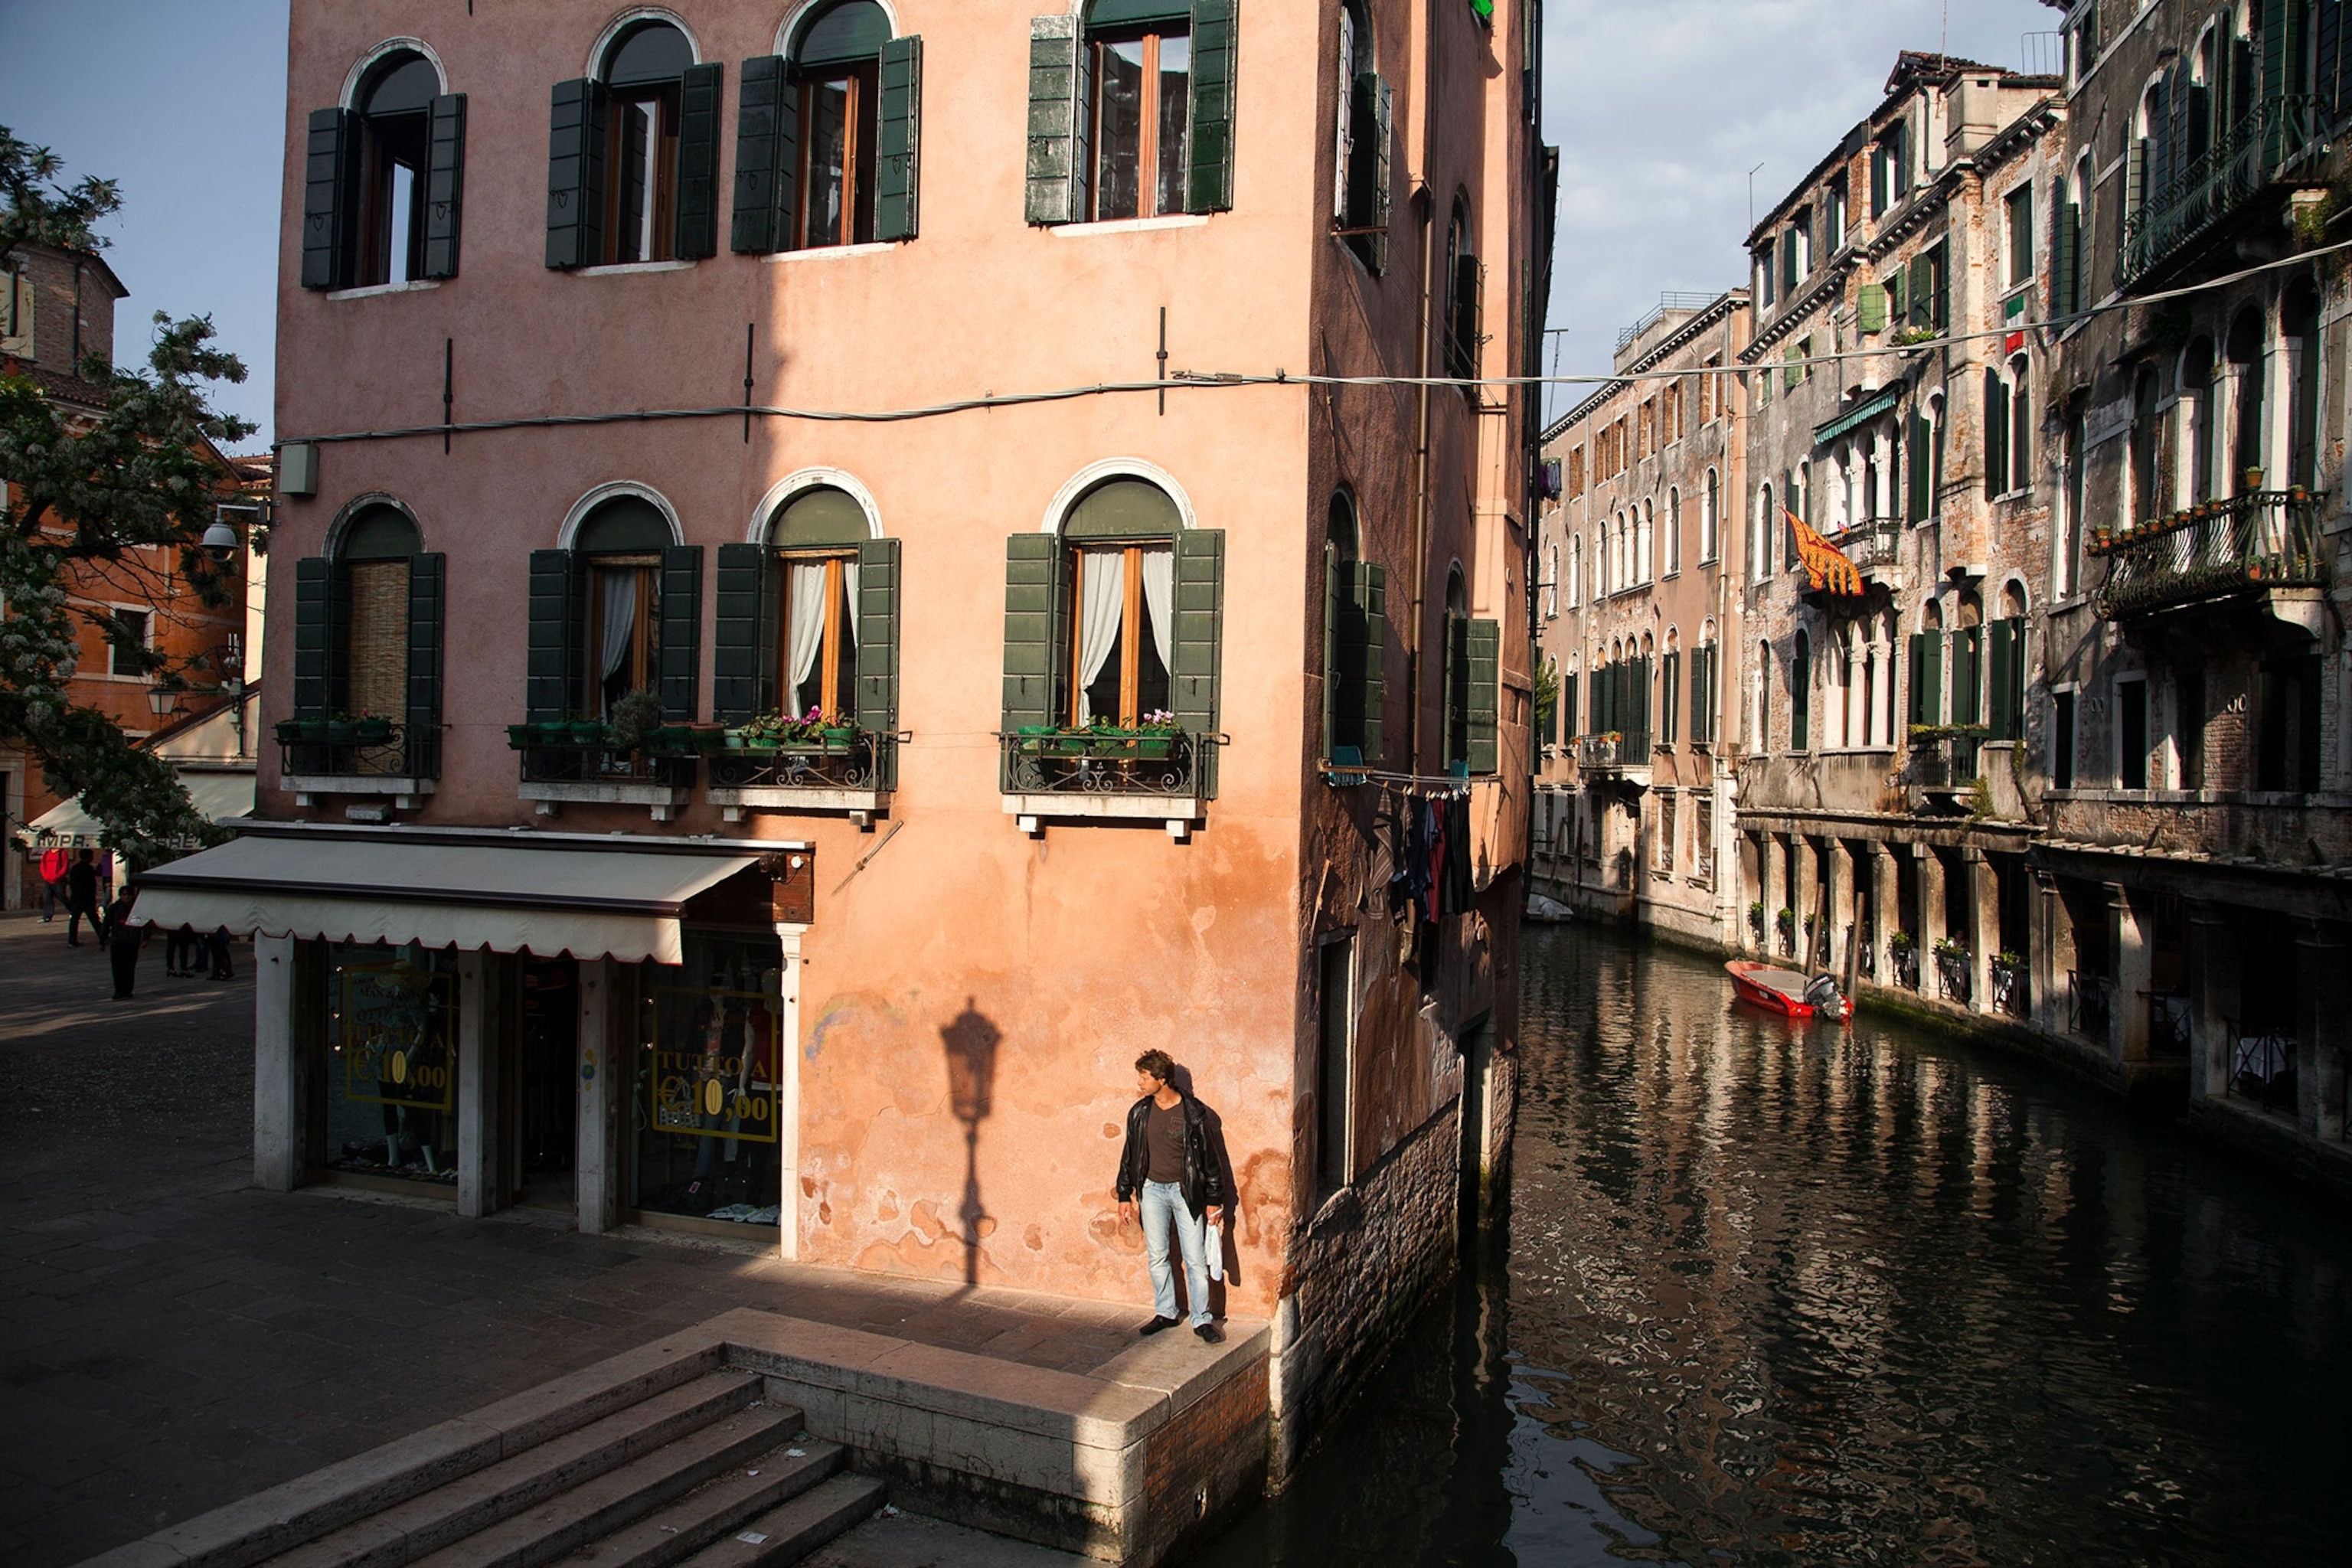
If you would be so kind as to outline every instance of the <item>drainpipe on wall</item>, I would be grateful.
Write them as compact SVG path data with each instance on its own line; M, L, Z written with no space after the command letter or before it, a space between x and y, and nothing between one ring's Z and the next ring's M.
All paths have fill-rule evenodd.
M1433 323L1433 201L1429 182L1429 163L1433 138L1436 0L1424 6L1422 59L1422 99L1419 108L1420 142L1412 197L1421 220L1421 292L1418 358L1418 400L1412 623L1408 659L1408 770L1417 775L1422 770L1423 669L1429 522L1432 411L1430 344Z

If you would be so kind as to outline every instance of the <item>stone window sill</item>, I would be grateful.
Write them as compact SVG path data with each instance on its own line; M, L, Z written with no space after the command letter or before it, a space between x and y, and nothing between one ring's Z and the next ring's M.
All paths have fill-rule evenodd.
M765 264L774 265L845 259L889 253L900 247L900 242L886 241L841 246L818 247L769 254L761 258Z
M1050 794L1046 795L1006 795L1002 797L1005 814L1015 817L1025 834L1041 835L1047 822L1162 821L1171 837L1182 842L1203 815L1203 803L1186 795L1097 795Z
M408 281L328 291L325 297L335 301L436 289L441 286L441 279L414 279Z
M656 261L599 265L571 269L575 277L599 277L679 271L691 269L698 263L691 258Z
M1207 226L1209 216L1188 214L1134 219L1096 221L1052 226L1051 232L1061 237L1080 237Z

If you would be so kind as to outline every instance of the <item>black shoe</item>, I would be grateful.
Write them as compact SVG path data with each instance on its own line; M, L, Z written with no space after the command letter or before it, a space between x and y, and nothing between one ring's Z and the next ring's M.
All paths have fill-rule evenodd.
M1156 1316L1139 1328L1139 1334L1146 1336L1155 1335L1170 1328L1176 1327L1180 1321L1174 1317Z
M1214 1344L1223 1342L1224 1337L1221 1330L1213 1322L1201 1325L1194 1330L1196 1334L1204 1343Z
M78 947L83 945L78 939L69 938L68 946Z

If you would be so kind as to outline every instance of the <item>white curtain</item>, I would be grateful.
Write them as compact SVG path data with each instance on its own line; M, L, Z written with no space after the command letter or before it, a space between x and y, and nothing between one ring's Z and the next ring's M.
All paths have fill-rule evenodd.
M783 696L787 710L799 703L799 693L814 670L823 642L827 571L823 562L792 564L789 574L788 601L789 633L787 652L790 689Z
M858 644L858 631L860 621L860 608L859 595L860 569L857 561L849 560L843 562L842 574L845 596L847 624L850 635L849 641L853 650Z
M1091 723L1094 716L1085 689L1097 679L1118 637L1124 616L1124 557L1122 552L1087 552L1081 556L1083 566L1080 622L1080 687L1078 716L1080 724Z
M1173 550L1145 551L1141 556L1142 590L1153 643L1162 666L1173 677Z
M601 681L609 683L625 663L632 649L636 616L637 574L634 568L600 573L604 595L602 626Z

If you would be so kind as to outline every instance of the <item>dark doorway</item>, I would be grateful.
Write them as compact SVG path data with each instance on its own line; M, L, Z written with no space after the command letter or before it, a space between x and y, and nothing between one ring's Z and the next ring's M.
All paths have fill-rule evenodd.
M575 1207L574 1155L577 1122L578 1020L577 965L571 961L526 958L520 961L513 1089L509 1101L515 1107L509 1188L518 1205L570 1212Z
M1462 1045L1463 1068L1460 1110L1458 1245L1465 1257L1475 1245L1486 1204L1484 1189L1487 1089L1492 1060L1492 1023L1483 1020L1468 1032Z

